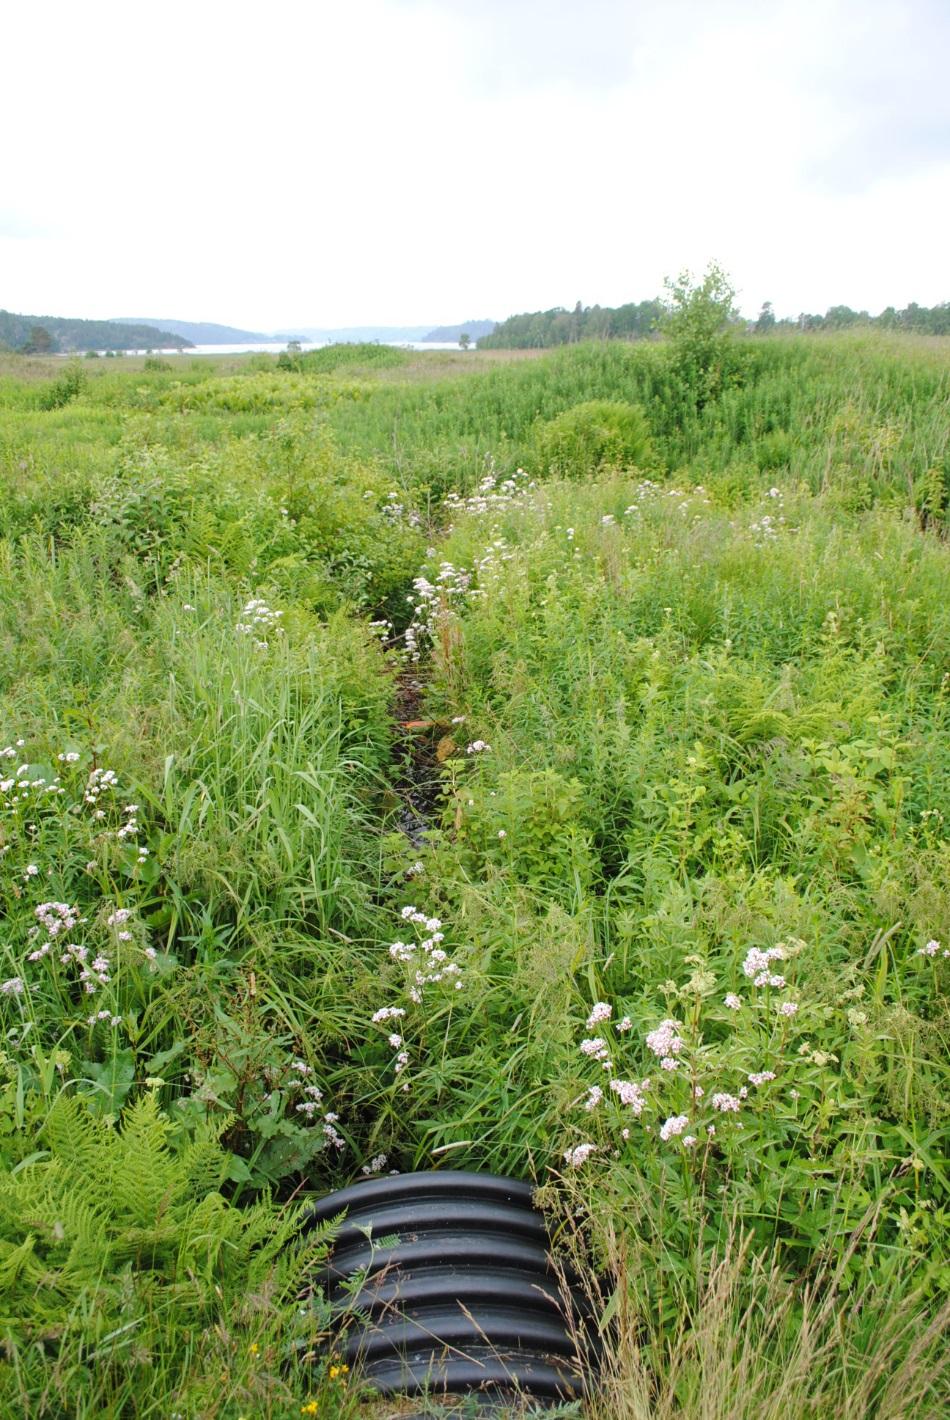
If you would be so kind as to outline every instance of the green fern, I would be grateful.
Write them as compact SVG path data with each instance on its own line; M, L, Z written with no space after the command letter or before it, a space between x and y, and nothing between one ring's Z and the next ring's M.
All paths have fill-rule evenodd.
M263 1382L258 1341L249 1349L247 1337L275 1337L275 1363L313 1342L314 1311L302 1312L299 1302L305 1279L326 1251L325 1235L318 1231L301 1238L299 1210L276 1206L267 1195L249 1206L236 1207L220 1192L231 1158L219 1141L228 1119L181 1147L175 1147L173 1127L151 1092L127 1108L118 1128L93 1115L79 1098L60 1096L40 1131L40 1149L0 1176L0 1414L62 1415L159 1415L169 1396L187 1400L187 1413L228 1413L207 1400L210 1370L245 1392ZM293 1396L296 1377L279 1363L267 1383L270 1392ZM254 1413L273 1413L263 1404Z

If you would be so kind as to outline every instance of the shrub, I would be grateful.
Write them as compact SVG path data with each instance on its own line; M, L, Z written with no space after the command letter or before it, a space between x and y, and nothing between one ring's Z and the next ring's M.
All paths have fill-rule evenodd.
M50 383L41 393L39 403L40 408L47 411L61 408L81 395L87 385L87 376L78 363L72 362L58 379Z
M300 353L289 348L278 357L277 364L279 369L299 372L320 373L330 373L345 367L397 368L406 364L408 360L406 352L391 346L367 342L332 344L316 350Z
M737 314L734 305L735 291L726 273L715 263L711 263L700 283L693 285L688 270L666 283L668 301L661 327L672 343L674 371L700 408L719 394L728 382L736 367L736 352L729 332Z
M619 401L591 400L577 405L538 425L535 431L535 446L539 461L552 473L564 477L579 478L594 474L603 468L650 467L654 460L647 418L639 406Z

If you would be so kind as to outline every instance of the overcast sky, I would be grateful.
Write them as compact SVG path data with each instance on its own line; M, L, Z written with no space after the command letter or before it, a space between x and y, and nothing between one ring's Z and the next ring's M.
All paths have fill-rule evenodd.
M285 0L47 1L3 8L4 76L0 96L0 307L28 313L99 317L124 315L213 320L266 330L296 325L459 321L557 305L614 304L657 295L664 276L718 259L732 275L747 313L769 298L782 315L844 302L861 309L950 299L950 0Z

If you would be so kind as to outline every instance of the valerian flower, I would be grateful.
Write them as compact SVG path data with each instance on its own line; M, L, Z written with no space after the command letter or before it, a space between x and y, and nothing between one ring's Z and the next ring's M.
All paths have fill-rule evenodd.
M597 1147L594 1143L584 1143L566 1151L563 1156L565 1162L572 1168L580 1168L585 1164L592 1153L596 1151Z
M682 1134L688 1125L688 1117L684 1115L676 1115L668 1118L661 1127L659 1132L661 1140L666 1142L672 1137Z

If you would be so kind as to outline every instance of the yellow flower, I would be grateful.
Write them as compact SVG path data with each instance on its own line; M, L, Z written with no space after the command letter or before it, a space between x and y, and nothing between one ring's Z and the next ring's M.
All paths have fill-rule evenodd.
M252 1342L249 1346L248 1350L250 1355L254 1356L258 1355L259 1351L259 1346L257 1342Z
M331 1380L335 1379L348 1373L349 1369L348 1365L331 1365L329 1368L329 1376Z
M315 1416L318 1412L318 1406L316 1400L312 1400L300 1407L300 1414L307 1416Z

